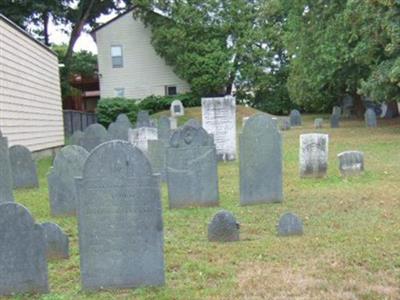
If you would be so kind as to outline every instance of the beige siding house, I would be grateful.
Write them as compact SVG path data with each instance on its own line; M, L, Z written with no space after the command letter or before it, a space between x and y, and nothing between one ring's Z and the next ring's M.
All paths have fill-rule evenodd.
M32 151L39 151L58 147L64 144L64 138L63 119L58 62L56 54L46 47L31 37L24 31L5 17L0 14L0 129L4 136L8 137L10 147L15 144L24 145Z
M179 78L174 72L171 66L168 66L162 58L158 56L151 44L151 30L147 27L139 20L134 19L132 11L128 11L93 31L93 36L96 41L98 49L98 62L100 82L100 93L102 98L120 96L137 99L152 95L182 94L190 90L189 84L185 81Z

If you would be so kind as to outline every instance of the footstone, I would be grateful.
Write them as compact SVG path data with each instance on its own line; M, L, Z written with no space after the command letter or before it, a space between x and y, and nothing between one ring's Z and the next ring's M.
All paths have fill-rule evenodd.
M340 115L334 114L332 114L330 118L331 129L332 128L339 128L340 126Z
M76 214L77 200L75 182L74 178L82 176L83 165L90 153L82 147L74 145L70 145L62 148L57 154L54 160L53 165L48 176L48 185L51 213L53 216L58 215L72 215Z
M84 136L84 133L82 131L78 130L71 135L71 136L69 140L69 144L72 145L76 145L80 146L81 144L81 142Z
M236 160L236 101L235 97L229 96L224 97L210 98L202 98L202 125L206 132L213 135L219 161L220 160L227 161Z
M13 188L27 188L38 187L39 185L36 166L35 162L29 149L21 145L16 145L9 148L11 167L13 179Z
M128 130L133 127L132 126L128 117L124 114L119 114L115 122L111 123L108 128L108 140L123 140L128 141Z
M4 138L0 130L0 204L6 202L14 202L13 191L13 179L11 167L9 150L8 145L8 140L5 136Z
M280 128L282 131L286 131L291 129L291 127L290 120L287 118L282 118L280 124Z
M364 115L366 127L377 127L377 121L376 114L374 110L369 108L365 113L365 115Z
M315 129L319 129L323 128L323 120L322 118L318 118L314 120L314 127Z
M90 152L91 151L96 147L101 144L107 141L108 136L107 135L107 131L102 125L98 124L93 124L86 128L84 132L84 136L81 141L81 146Z
M171 117L169 118L170 122L170 126L171 130L175 130L178 126L177 118L173 117Z
M69 259L69 241L68 237L58 225L54 223L47 222L41 224L44 231L44 235L46 244L46 250L47 260Z
M139 111L137 115L136 129L137 128L146 127L154 127L150 119L149 112L147 111Z
M129 131L129 142L133 145L137 147L141 150L146 153L148 152L148 142L151 140L156 140L158 139L158 135L157 128L151 127L139 127L141 128L131 129Z
M181 101L179 100L174 100L171 104L170 108L170 112L172 117L178 117L183 116L185 115L184 111L184 107Z
M218 186L217 159L215 146L212 138L202 127L193 127L189 125L177 129L173 134L167 149L167 156L166 160L169 203L169 208L177 208L195 206L217 206L219 201Z
M270 117L264 114L258 114L253 116L247 121L240 138L240 204L244 205L273 202L281 202L283 198L282 175L282 142L281 135L277 127L277 122Z
M161 179L164 183L166 180L166 152L167 144L161 140L149 140L148 143L148 155L147 155L151 164L154 174L159 174L161 177Z
M299 235L303 235L303 224L300 218L296 215L292 213L287 213L283 215L282 215L279 221L278 228L277 227L278 235L281 236L288 236Z
M324 134L318 134L315 133L311 134L304 134L300 135L300 149L299 153L300 169L300 177L322 177L326 176L328 165L328 135Z
M139 149L124 141L115 140L105 143L95 149L85 162L82 178L76 178L79 202L78 216L79 232L80 267L82 283L84 290L92 290L116 288L129 288L164 285L163 226L159 176L154 176L149 162L145 155Z
M292 127L297 126L301 126L302 124L302 120L300 112L297 110L295 109L291 111L290 114L289 119L290 117L290 123Z
M364 170L364 156L363 152L357 151L347 151L339 154L338 153L339 165L339 169L342 176L351 176L360 175Z
M171 135L171 125L169 117L163 116L161 117L160 118L158 124L158 139L166 143L168 143Z
M13 203L5 203L0 205L0 295L8 295L24 293L44 293L48 292L48 276L46 254L46 247L43 229L40 225L35 223L31 215L27 209L21 205Z
M231 242L239 240L239 230L240 226L231 212L223 210L217 213L209 224L208 227L208 240L215 242Z

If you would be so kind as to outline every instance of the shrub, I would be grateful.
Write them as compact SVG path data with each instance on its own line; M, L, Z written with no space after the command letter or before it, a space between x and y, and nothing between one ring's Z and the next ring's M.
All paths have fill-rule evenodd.
M183 103L184 107L192 107L201 105L201 99L198 97L190 93L185 93L187 94L182 94L174 96L155 96L153 95L145 98L140 102L139 106L141 110L147 110L151 114L161 111L165 110L169 110L171 103L175 100L179 100Z
M125 112L133 125L136 121L137 115L139 108L138 101L134 99L130 99L118 97L114 98L104 98L99 101L96 110L98 122L107 128L110 123L114 122L118 115Z

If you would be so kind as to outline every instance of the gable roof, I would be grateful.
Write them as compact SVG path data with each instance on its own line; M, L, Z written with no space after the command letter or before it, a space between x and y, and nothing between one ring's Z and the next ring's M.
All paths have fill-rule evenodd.
M113 22L124 16L129 13L131 13L135 10L135 6L133 6L133 7L122 13L113 18L107 22L100 25L93 29L90 33L94 38L95 33L99 30L107 26Z

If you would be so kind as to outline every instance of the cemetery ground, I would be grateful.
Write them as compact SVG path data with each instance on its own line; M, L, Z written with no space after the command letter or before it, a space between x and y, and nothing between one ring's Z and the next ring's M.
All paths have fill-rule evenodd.
M70 237L71 256L69 260L49 263L49 276L50 294L17 296L17 299L244 299L400 299L400 181L399 177L400 155L400 120L379 120L378 129L366 129L362 120L342 121L339 129L330 129L328 116L324 114L324 129L313 129L313 120L319 116L303 116L303 126L283 132L284 166L284 201L280 204L267 204L239 207L239 175L238 162L219 163L220 207L168 210L166 185L162 192L165 244L166 286L158 288L143 288L132 290L115 290L89 293L81 291L79 268L77 221L75 217L50 217L46 175L51 165L51 159L39 160L40 189L16 190L15 199L29 209L37 222L53 221L59 224ZM313 132L329 133L329 166L327 179L300 179L298 168L299 134ZM240 241L222 244L207 242L207 226L214 214L222 208L233 212L240 225ZM365 172L362 176L344 179L339 176L337 154L346 150L359 150L365 153ZM294 212L303 219L305 235L298 237L277 237L275 228L281 214L289 211ZM238 107L238 132L240 132L242 117L252 114L252 110ZM201 118L200 108L188 108L186 112L185 120L191 117Z

